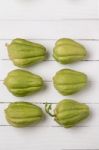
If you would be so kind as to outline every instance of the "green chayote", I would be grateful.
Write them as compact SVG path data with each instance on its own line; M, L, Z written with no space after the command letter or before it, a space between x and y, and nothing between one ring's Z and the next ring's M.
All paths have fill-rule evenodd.
M46 104L45 107L46 112L51 116L55 118L54 119L57 123L66 128L69 128L74 126L78 123L84 119L88 117L89 113L89 108L86 104L80 103L74 100L69 99L65 99L65 100L60 101L57 105L54 111L54 114L53 114L50 112L51 108L51 104Z
M78 61L84 59L87 53L85 48L80 44L71 39L63 38L61 39L60 39L57 41L53 50L53 56L55 59L57 61L63 64L66 64Z
M8 89L13 95L18 96L25 96L36 92L42 89L43 85L43 80L40 76L24 70L23 70L18 69L14 70L8 73L7 77L5 78L4 83Z
M63 95L70 95L79 91L87 84L87 75L84 74L84 73L69 69L63 69L59 71L58 71L53 78L53 82L54 86L59 92L60 93Z
M33 43L24 39L17 38L13 40L12 40L11 44L7 44L8 54L10 58L16 66L23 67L29 66L43 60L45 60L46 56L46 48L42 45L37 43Z
M44 115L42 109L39 107L31 103L27 102L13 102L15 103L11 103L5 110L5 113L7 121L13 126L16 127L25 127L29 125L37 123L41 121Z

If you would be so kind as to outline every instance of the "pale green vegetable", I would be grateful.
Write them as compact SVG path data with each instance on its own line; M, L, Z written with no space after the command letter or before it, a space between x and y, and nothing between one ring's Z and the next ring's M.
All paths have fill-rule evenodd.
M22 67L26 67L36 63L42 61L46 59L46 49L43 45L36 43L34 43L24 39L17 38L17 39L12 40L11 44L7 44L8 54L10 58L16 66Z
M51 116L55 118L54 119L57 123L66 128L69 128L74 126L89 116L90 110L89 112L89 108L86 104L80 103L74 100L69 99L65 99L61 101L57 104L55 110L54 108L54 112L53 115L51 111L50 113L51 109L51 104L46 104L45 107L46 112Z
M17 69L15 70L14 70L8 73L7 77L5 78L4 83L8 89L13 95L18 96L24 96L35 93L36 92L42 89L43 85L44 85L43 80L40 76L32 73L28 71Z
M80 44L71 39L63 38L61 39L60 39L57 41L53 50L53 56L55 59L57 61L63 64L67 64L78 61L84 59L87 54L86 49Z
M67 69L63 69L59 71L58 71L53 78L53 82L54 86L58 92L62 94L63 95L70 95L79 91L86 86L87 82L88 82L87 75L81 72L75 71L76 70Z
M5 112L6 118L9 123L10 124L15 127L25 127L30 125L33 124L40 122L44 116L42 109L36 105L32 104L33 103L23 102L13 102L15 103L11 103L5 110Z

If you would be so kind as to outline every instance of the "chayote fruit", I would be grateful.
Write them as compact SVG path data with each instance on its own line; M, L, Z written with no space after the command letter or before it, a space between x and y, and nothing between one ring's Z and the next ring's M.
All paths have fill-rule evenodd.
M18 96L25 96L36 92L40 90L41 90L41 89L43 86L43 79L39 76L30 72L23 70L17 69L15 70L14 70L8 73L7 77L5 78L4 83L8 89L13 95Z
M31 103L27 102L13 102L15 103L11 103L8 107L8 108L5 109L6 118L7 120L12 126L17 127L25 127L32 124L38 123L42 119L44 115L43 112L40 107L37 106Z
M56 60L57 61L63 64L66 64L81 60L85 58L86 54L87 53L85 48L80 44L71 39L63 38L61 39L60 39L57 41L53 50L53 56Z
M54 86L59 92L60 93L63 95L70 95L79 91L87 84L87 76L83 73L73 70L69 69L63 69L59 71L58 71L54 77L53 78L53 82Z
M53 117L54 117L54 119L57 123L66 128L69 128L74 126L78 123L84 119L88 117L89 113L89 108L86 104L80 103L76 101L70 99L67 99L60 101L57 105L54 111L54 114L53 114L50 112L51 108L51 103L50 105L48 104L45 105L45 109L48 114Z
M10 58L16 66L23 67L29 66L43 60L45 60L46 56L46 49L43 45L35 43L33 43L29 41L22 39L18 38L13 40L12 40L11 44L7 45L8 53L8 54Z

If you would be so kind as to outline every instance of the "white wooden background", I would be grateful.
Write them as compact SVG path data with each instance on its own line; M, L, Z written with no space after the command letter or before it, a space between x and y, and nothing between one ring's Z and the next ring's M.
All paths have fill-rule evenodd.
M0 150L68 150L73 149L77 150L82 149L99 149L99 0L0 0ZM39 64L33 66L27 69L42 76L44 78L46 86L45 90L31 96L23 98L18 98L11 95L7 90L3 84L3 81L8 72L16 68L9 59L6 51L5 43L9 43L12 39L18 37L29 39L32 41L39 42L45 45L47 49L49 54L49 59ZM53 119L46 115L46 120L34 127L29 127L21 129L17 129L10 126L5 119L4 114L4 110L8 105L11 102L23 100L35 103L40 106L44 109L44 104L46 101L53 104L53 108L59 100L61 100L65 98L71 98L79 101L87 103L91 109L91 113L90 117L75 127L70 129L65 129L61 127L53 121ZM51 79L55 72L62 68L70 68L78 70L84 72L88 75L89 79L89 84L85 89L78 93L71 96L65 97L59 94L53 87ZM52 57L52 51L54 44L57 39L63 37L67 37L72 38L85 45L88 51L88 57L83 61L74 64L66 65L61 65L55 61Z

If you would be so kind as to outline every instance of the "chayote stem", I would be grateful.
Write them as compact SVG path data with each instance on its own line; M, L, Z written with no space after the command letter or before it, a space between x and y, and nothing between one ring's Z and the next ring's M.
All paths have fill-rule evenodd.
M48 104L46 101L45 106L45 111L52 117L56 116L49 111L52 109L52 104Z

